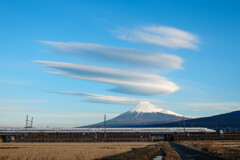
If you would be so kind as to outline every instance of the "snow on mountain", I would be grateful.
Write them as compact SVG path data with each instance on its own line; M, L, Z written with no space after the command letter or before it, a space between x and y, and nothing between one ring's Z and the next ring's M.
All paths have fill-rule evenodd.
M107 121L106 122L107 127L134 127L138 127L167 123L172 122L176 122L182 119L182 116L178 114L168 110L163 109L148 102L143 101L128 111L124 113L123 113L116 117ZM100 127L104 127L104 122L99 123L87 126L83 126L86 127L94 127L92 128Z
M131 112L144 113L162 113L171 115L180 116L182 117L182 115L175 113L169 110L166 110L154 105L149 102L145 101L140 102L138 105L137 105L128 111L130 112L133 113Z
M165 110L161 113L170 114L168 115L173 115L181 117L184 117L181 115L176 113L169 110Z

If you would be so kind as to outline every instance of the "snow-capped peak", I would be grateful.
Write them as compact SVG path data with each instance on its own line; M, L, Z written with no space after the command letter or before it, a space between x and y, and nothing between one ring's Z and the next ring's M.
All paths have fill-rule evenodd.
M166 110L154 105L149 102L145 101L141 101L140 103L128 111L131 112L146 113L161 113L173 115L178 116L183 116L181 115L180 115L169 110Z
M146 113L152 113L161 112L164 110L154 105L149 102L143 101L140 102L140 103L131 109L130 108L130 112L136 112L141 113L139 112Z

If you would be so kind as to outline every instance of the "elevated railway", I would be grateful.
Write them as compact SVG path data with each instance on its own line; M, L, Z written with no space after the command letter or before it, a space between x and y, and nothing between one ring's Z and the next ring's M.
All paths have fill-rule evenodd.
M55 132L62 133L90 133L94 132L103 133L107 132L108 133L123 133L121 132L128 133L133 133L137 132L144 133L174 133L176 132L181 133L185 132L194 133L204 132L205 133L211 133L216 132L215 130L204 128L195 128L191 127L187 128L175 127L173 128L53 128L49 129L37 128L4 128L0 129L0 134L3 133L37 133L41 132L48 133L57 133Z
M182 136L179 135L190 135L197 134L204 135L209 134L216 133L215 130L204 128L50 128L45 129L41 128L0 128L0 136L3 141L30 142L89 142L102 141L119 142L123 141L127 142L134 141L152 141L167 140L172 141L175 139L181 139L186 137Z
M195 140L240 140L240 132L235 132L219 133L214 130L206 128L196 128L189 127L185 128L44 128L0 128L0 140L7 142L13 141L20 142L100 142L104 141L111 142L143 142L158 141L162 140L169 141Z

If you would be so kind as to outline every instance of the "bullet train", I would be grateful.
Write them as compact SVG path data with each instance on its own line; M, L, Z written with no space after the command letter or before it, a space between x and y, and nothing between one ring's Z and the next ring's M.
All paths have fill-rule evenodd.
M199 133L213 133L217 131L211 129L205 128L185 127L187 128L179 127L171 127L169 128L0 128L0 133L27 133L25 132L32 133L42 132L49 133L57 133L55 132L62 133L75 133L94 132L101 133L105 132L112 133L127 133L132 132L132 133L136 132L155 133L171 133L180 132Z

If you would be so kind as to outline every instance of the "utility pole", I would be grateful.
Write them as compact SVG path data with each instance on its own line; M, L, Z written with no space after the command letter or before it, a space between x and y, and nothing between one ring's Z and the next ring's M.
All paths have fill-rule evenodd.
M33 116L31 119L31 129L33 126Z
M178 117L178 126L180 129L180 119Z
M185 117L183 115L184 127L184 135L185 133Z
M28 114L26 117L26 124L25 128L27 129L28 123Z
M104 139L106 140L107 135L106 134L106 114L104 114Z

